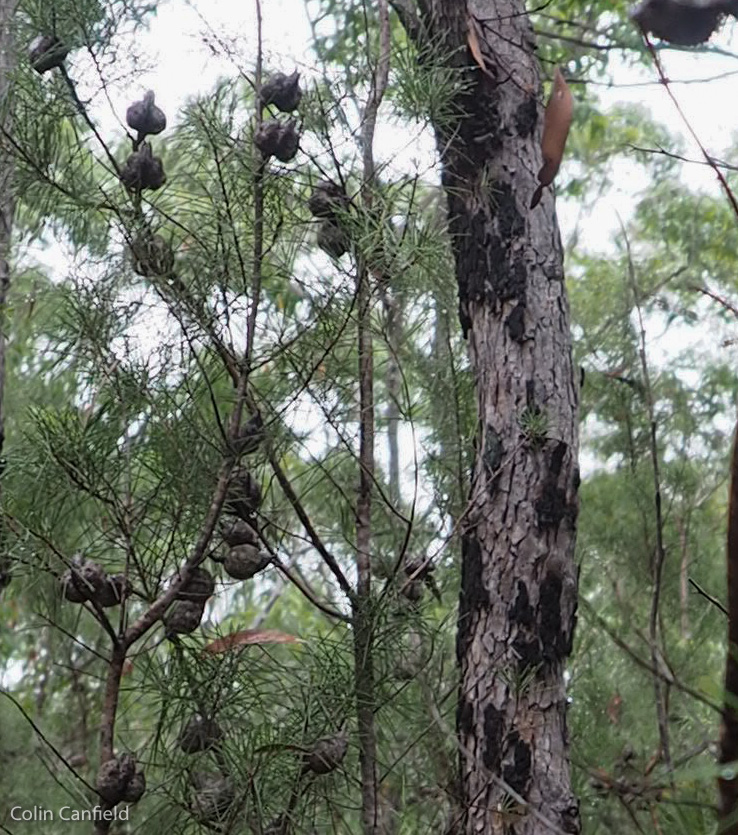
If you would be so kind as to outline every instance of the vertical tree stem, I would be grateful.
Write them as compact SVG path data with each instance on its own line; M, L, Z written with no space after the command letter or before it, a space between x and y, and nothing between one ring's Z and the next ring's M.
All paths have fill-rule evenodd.
M363 258L359 254L357 275L360 423L360 442L359 457L360 479L356 510L357 550L357 580L356 595L352 603L354 634L355 677L362 805L362 829L365 835L374 835L378 830L376 739L374 717L375 703L373 657L373 614L371 596L371 496L374 477L374 442L375 426L373 381L374 367L371 316L372 297L369 272ZM387 84L389 69L390 47L389 13L387 0L379 0L380 52L368 100L363 115L362 136L363 166L362 197L367 210L371 211L375 178L373 146L377 115Z

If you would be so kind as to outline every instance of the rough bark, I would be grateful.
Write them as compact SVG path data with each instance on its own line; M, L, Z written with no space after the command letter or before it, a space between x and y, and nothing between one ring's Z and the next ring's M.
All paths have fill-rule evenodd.
M10 250L14 202L12 192L12 159L6 149L0 146L0 501L2 497L2 485L1 480L5 465L4 451L5 431L5 410L4 393L6 370L6 341L7 321L6 308L11 276L10 267ZM4 134L10 129L9 99L10 77L14 64L14 55L12 31L12 22L17 0L0 0L0 123ZM0 590L6 586L10 579L10 565L4 555L3 530L0 522Z
M529 208L541 164L542 90L531 25L522 0L425 0L426 13L417 25L404 2L395 7L417 36L439 43L472 84L458 96L461 115L453 124L436 126L459 291L459 312L475 377L479 420L469 509L462 536L462 570L457 645L461 680L457 712L463 820L457 830L466 833L579 833L579 808L571 788L566 718L565 661L571 651L577 601L577 575L573 558L578 507L578 393L573 374L568 304L564 284L562 247L550 188L535 211ZM526 437L521 425L532 415L546 416L548 427L545 439ZM480 69L469 48L470 25L486 61Z

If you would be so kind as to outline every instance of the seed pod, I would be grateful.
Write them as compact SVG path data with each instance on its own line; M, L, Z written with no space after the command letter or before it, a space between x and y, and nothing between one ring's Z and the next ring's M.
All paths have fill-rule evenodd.
M344 728L335 735L318 740L305 756L303 772L310 771L318 775L326 774L335 770L343 760L347 752L348 744L348 738Z
M275 119L263 122L255 132L253 140L257 148L261 151L263 156L268 157L273 155L278 144L281 130L281 123Z
M183 600L178 600L172 605L163 618L165 629L165 635L168 639L179 634L189 634L196 630L199 625L204 613L204 604L198 602Z
M282 128L274 155L282 162L286 163L292 160L296 155L299 145L299 133L297 130L297 124L295 120L290 120L287 124L282 126Z
M221 820L227 816L235 798L235 790L231 778L220 774L207 772L194 772L190 778L193 789L191 808L196 817L202 821L211 822Z
M299 85L299 73L296 71L288 76L280 72L272 75L262 87L260 99L262 107L274 104L281 112L292 112L298 107L302 94Z
M273 156L283 162L289 162L296 154L299 144L299 133L297 132L295 119L284 124L277 120L268 120L260 125L254 136L254 143L266 158Z
M145 234L131 242L130 249L134 271L143 277L158 276L163 276L171 273L174 265L174 254L170 245L160 234L151 235Z
M259 541L257 531L248 523L240 519L233 519L221 524L220 530L222 538L228 545L232 547L245 544L252 545L257 545Z
M84 588L80 588L74 578L72 572L68 570L64 573L60 579L63 591L64 598L68 601L74 603L83 603L88 599Z
M176 599L183 601L191 601L199 604L204 605L215 590L215 581L210 573L205 568L197 567L190 570L188 578L177 594Z
M130 128L137 131L139 142L149 135L155 135L161 133L166 127L166 117L164 113L155 103L155 93L150 90L145 93L143 100L135 102L127 108L126 121Z
M245 580L250 579L269 565L270 558L253 545L241 545L231 549L229 553L225 558L223 563L226 573L232 578L238 580Z
M423 582L416 579L403 582L401 589L401 594L409 601L413 603L419 602L423 596Z
M316 185L308 201L308 208L313 216L322 219L334 219L337 213L348 210L350 203L349 199L342 187L335 183L325 180L321 180Z
M69 47L65 46L56 36L45 36L39 35L31 44L29 50L29 58L31 65L36 72L42 74L54 68L59 68L63 66L64 61L70 50Z
M129 785L135 774L136 768L135 758L129 753L122 753L102 764L98 771L96 781L96 788L99 795L107 802L114 805L123 800Z
M77 557L61 579L64 590L65 598L71 602L83 602L92 599L98 595L103 594L108 583L107 574L101 566L93 561Z
M139 801L144 794L146 789L146 785L145 776L143 771L137 771L130 780L123 795L123 800L130 803L135 803Z
M407 577L423 582L428 588L436 599L440 602L442 601L440 591L433 575L434 571L434 567L430 560L419 558L407 562L404 569Z
M248 470L244 468L237 468L232 472L224 504L224 508L228 513L232 513L251 525L254 515L260 506L262 501L261 490L258 483Z
M238 456L251 454L257 450L264 439L265 435L263 421L261 414L257 411L238 432L232 443L234 453Z
M683 46L694 46L706 42L718 27L724 14L731 13L736 14L738 9L734 0L645 0L631 11L630 17L644 32L652 34L659 39Z
M130 155L120 173L120 179L126 187L133 191L140 191L145 189L158 190L166 181L162 160L154 156L149 143L143 142L138 149Z
M341 225L334 220L325 220L319 225L317 236L317 242L319 247L333 259L338 259L347 252L350 246L350 239L348 235Z
M215 720L204 717L199 714L194 714L183 727L178 739L179 746L186 754L193 754L208 750L213 747L219 742L223 735L220 727Z
M92 599L103 607L111 607L121 603L129 593L129 585L126 577L122 574L116 574L118 575L108 576L103 586L93 594Z

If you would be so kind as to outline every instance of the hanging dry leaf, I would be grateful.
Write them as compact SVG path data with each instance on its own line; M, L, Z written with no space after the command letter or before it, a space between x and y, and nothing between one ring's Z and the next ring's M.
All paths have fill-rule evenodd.
M246 629L231 634L218 639L205 646L204 651L211 654L217 654L230 651L243 646L273 643L300 643L300 639L293 635L276 630L260 630Z
M487 67L481 49L477 32L477 24L473 17L469 16L467 20L468 36L467 36L469 48L473 58L483 72L487 72Z
M573 97L569 88L558 67L555 72L551 95L545 111L542 143L543 165L538 173L539 185L534 193L530 207L534 208L541 199L543 188L552 183L559 169L564 153L573 114Z

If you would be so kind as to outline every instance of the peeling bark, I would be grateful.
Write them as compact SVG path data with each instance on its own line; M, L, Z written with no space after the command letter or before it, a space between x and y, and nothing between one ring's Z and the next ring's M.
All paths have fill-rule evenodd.
M433 0L418 32L443 44L444 53L471 78L471 88L459 94L459 120L436 128L459 293L459 315L475 377L479 425L468 513L462 539L462 570L457 645L461 679L457 712L464 833L508 833L513 813L515 835L581 831L578 803L572 792L566 720L565 661L571 651L578 599L574 551L578 498L578 392L572 365L569 314L563 274L563 254L552 195L546 192L536 210L528 210L541 164L542 90L531 25L522 0L474 0L466 4L445 0ZM546 416L549 431L541 443L526 442L520 420L527 412ZM469 30L475 30L485 65L482 69L468 47Z

